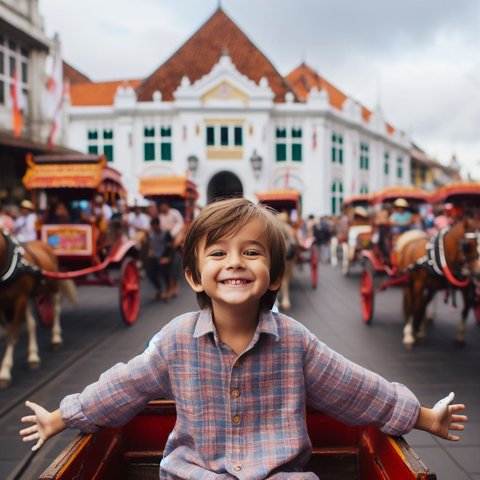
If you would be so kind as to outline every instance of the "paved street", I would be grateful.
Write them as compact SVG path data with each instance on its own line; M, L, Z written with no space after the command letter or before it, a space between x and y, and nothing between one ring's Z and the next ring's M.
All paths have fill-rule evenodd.
M452 390L456 392L458 401L466 403L470 421L460 443L455 444L437 439L423 432L415 432L407 436L407 440L427 465L443 480L480 480L480 379L478 373L480 362L480 330L471 316L467 330L467 345L464 349L454 346L452 342L459 314L439 301L435 323L429 327L427 340L412 351L405 351L401 344L401 292L393 289L377 294L374 323L368 327L362 323L359 308L358 273L344 279L339 268L321 266L318 291L311 290L308 271L299 272L293 286L291 316L302 322L330 346L351 359L393 380L404 383L415 392L423 404L430 405ZM48 330L40 329L43 363L39 372L30 372L26 370L24 357L18 357L25 349L25 338L20 340L12 387L0 393L0 479L13 479L16 467L31 460L23 475L16 478L35 479L74 436L76 432L65 432L46 444L37 455L30 456L28 448L15 436L19 426L18 418L27 411L21 404L27 397L53 410L64 395L76 391L89 382L95 380L104 369L118 361L124 361L144 349L150 337L175 315L195 308L195 299L186 286L178 298L167 304L150 301L153 293L148 284L144 283L141 315L137 324L130 328L123 327L119 318L117 293L115 289L83 287L79 290L80 305L74 308L67 305L64 311L64 346L59 352L53 352L48 349Z

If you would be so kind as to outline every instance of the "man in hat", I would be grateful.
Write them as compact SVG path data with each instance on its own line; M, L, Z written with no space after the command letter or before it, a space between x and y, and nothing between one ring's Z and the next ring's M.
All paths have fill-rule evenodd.
M37 239L37 217L33 203L28 200L23 200L20 204L20 214L15 221L14 232L17 238L21 242L28 242L33 241Z
M403 233L411 228L412 220L412 214L409 210L409 205L407 201L403 198L397 198L393 204L394 208L394 212L390 215L390 219L391 231L394 234Z

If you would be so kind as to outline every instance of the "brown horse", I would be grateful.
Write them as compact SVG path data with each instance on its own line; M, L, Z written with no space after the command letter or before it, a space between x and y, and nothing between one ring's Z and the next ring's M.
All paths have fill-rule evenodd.
M0 366L0 388L7 388L11 382L11 372L13 365L13 351L23 325L26 324L29 338L28 347L28 363L31 369L38 368L40 361L36 336L36 325L29 306L29 299L39 294L51 294L53 299L53 320L51 344L56 347L62 343L60 320L61 302L61 295L66 296L72 303L76 303L76 288L72 280L57 280L48 278L42 275L41 270L57 272L59 268L57 259L50 247L39 241L34 241L23 245L10 235L0 231L0 323L5 324L7 343L4 356Z
M480 277L480 244L477 220L467 219L456 222L453 226L443 229L431 239L423 235L407 239L403 237L412 233L408 232L400 236L397 242L398 251L397 264L399 271L409 271L407 282L404 287L404 310L405 324L403 334L403 343L407 348L411 348L417 339L421 338L424 334L424 327L423 323L427 306L438 291L443 290L460 289L464 301L464 305L461 315L461 322L457 332L456 341L463 344L465 340L465 326L468 314L475 303L475 291L473 280Z

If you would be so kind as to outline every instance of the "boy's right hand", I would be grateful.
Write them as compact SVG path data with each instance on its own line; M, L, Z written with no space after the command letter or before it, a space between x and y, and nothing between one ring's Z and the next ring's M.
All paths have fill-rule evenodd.
M32 423L35 424L19 431L20 434L23 438L23 442L28 442L37 441L35 445L32 447L32 451L36 451L50 438L66 428L66 426L61 417L60 409L51 413L39 405L29 401L26 401L26 406L32 410L34 414L22 417L21 421L25 423Z

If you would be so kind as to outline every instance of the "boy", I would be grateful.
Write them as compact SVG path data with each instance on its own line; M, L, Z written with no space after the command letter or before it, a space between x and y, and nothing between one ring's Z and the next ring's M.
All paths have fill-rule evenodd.
M25 441L36 441L35 451L49 438L69 426L91 433L100 427L122 424L141 410L150 399L162 397L176 399L177 421L167 443L160 473L160 479L242 478L249 479L316 479L315 474L301 471L310 454L311 445L306 431L305 407L307 403L347 423L375 424L388 434L401 435L416 427L450 440L459 440L448 430L462 430L467 417L457 414L464 405L449 405L453 399L453 393L430 409L420 406L415 396L403 385L392 383L350 362L324 345L303 326L287 316L270 312L285 269L285 243L279 221L266 208L243 199L231 199L208 205L192 223L184 241L184 266L186 279L195 292L202 310L177 317L154 337L146 351L126 364L117 364L81 393L65 397L57 411L50 412L31 402L26 403L35 413L21 419L35 424L20 431Z

